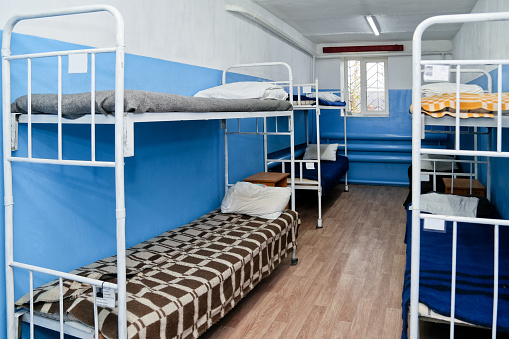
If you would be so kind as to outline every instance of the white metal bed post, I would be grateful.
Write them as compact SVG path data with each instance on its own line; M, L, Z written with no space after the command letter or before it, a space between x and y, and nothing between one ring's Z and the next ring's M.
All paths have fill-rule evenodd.
M19 19L13 17L6 25L3 32L2 55L2 84L3 106L3 150L4 184L5 226L5 259L6 281L6 304L7 326L7 338L14 338L15 334L14 309L14 285L13 268L11 264L13 261L13 201L12 178L12 163L6 160L11 156L11 114L10 99L11 95L10 88L10 63L6 58L11 55L10 48L10 38L13 27Z
M115 7L104 5L93 5L14 16L6 23L3 34L2 55L3 131L4 183L5 227L5 238L6 292L7 334L8 338L13 338L16 332L14 318L13 235L13 199L11 151L11 113L10 102L11 98L10 83L10 47L12 32L15 25L22 20L106 11L114 16L116 23L116 49L115 110L116 115L115 132L115 171L117 235L118 310L118 330L119 338L127 338L126 298L125 237L125 196L124 173L124 121L123 117L124 109L123 105L124 91L124 22L120 13ZM59 162L50 161L46 163L59 163L63 164L70 163L62 160L61 155L61 111L59 107ZM61 91L60 76L59 76L59 92ZM17 263L18 268L23 266ZM59 67L59 74L61 73L61 67ZM45 53L49 56L53 53Z
M125 136L124 131L126 127L124 124L124 78L125 48L124 25L123 19L120 13L114 7L109 10L115 17L117 26L116 35L116 57L115 100L115 175L116 197L116 215L117 225L116 229L117 239L117 264L118 306L118 338L127 338L127 309L126 301L127 297L126 286L126 255L125 222L126 215L125 206L124 153L124 140Z
M417 338L418 334L418 309L419 287L420 239L420 220L419 216L420 210L420 181L421 163L420 159L421 137L421 118L420 114L421 100L420 90L421 86L421 42L422 32L424 31L423 22L417 27L413 37L412 50L413 83L412 92L412 103L414 110L412 117L412 219L412 231L411 271L410 334L410 338Z
M318 182L317 181L318 188L317 192L318 196L318 219L316 228L323 228L322 219L322 200L321 167L321 145L320 122L320 114L321 114L320 110L318 88L318 79L315 79L315 83L314 85L317 92L315 98L316 102L315 103L315 115L316 135L317 141L316 139L317 151L317 160Z

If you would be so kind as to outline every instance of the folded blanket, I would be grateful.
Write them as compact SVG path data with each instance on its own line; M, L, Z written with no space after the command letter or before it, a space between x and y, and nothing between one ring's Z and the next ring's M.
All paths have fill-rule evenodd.
M157 113L172 112L246 112L269 111L284 111L291 110L292 106L289 102L282 100L236 99L200 98L182 96L169 93L163 93L132 90L124 90L124 112L137 113L153 112ZM91 109L91 96L89 91L85 93L69 94L62 94L62 114L64 118L74 119L90 113ZM57 94L32 94L32 113L58 114ZM115 111L115 91L108 90L96 92L95 109L98 114L113 115ZM11 105L11 112L28 113L28 99L26 95L16 99Z

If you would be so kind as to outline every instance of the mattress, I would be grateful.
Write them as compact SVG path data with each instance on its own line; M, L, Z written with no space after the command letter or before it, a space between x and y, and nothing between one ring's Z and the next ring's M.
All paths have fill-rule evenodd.
M498 109L498 94L496 93L479 94L461 93L460 96L460 118L474 118L487 117L492 118L495 116ZM421 111L433 117L438 118L442 117L446 115L456 117L457 108L456 98L457 100L456 93L446 93L448 94L443 94L426 97L421 98ZM509 93L502 93L502 111L506 113L509 109ZM412 113L412 106L410 110Z
M319 105L324 106L334 106L343 107L347 104L343 101L330 101L319 97L318 99ZM308 97L304 95L300 95L301 102L300 100L300 105L316 105L316 98ZM299 104L298 99L298 95L294 95L294 105L298 105Z
M124 112L133 113L159 112L163 113L170 112L249 112L272 111L287 111L292 109L292 105L287 100L234 99L202 98L182 96L169 93L163 93L134 90L124 90ZM91 95L89 91L85 93L69 94L62 94L62 117L70 119L75 119L90 113L91 109ZM32 94L32 113L39 114L58 114L58 94ZM115 90L96 91L95 108L96 113L107 115L113 115L115 111ZM26 95L18 98L11 104L11 112L16 113L28 113L28 98Z
M297 231L300 221L296 212L287 210L277 219L269 220L235 214L222 214L218 209L189 224L169 231L135 246L127 250L127 324L128 338L159 338L163 333L166 338L196 338L234 307L237 303L265 277L269 275L287 253L296 248ZM93 299L91 286L76 282L64 281L64 313L70 318L93 327ZM59 312L58 279L34 290L34 311L55 314ZM116 257L112 256L76 270L71 273L116 283ZM99 331L106 338L117 338L117 320L118 308L111 309L99 307ZM15 303L19 309L29 308L29 296L26 295Z
M322 192L324 195L331 191L335 186L339 184L341 180L347 172L349 168L349 161L347 157L337 154L336 161L321 161L321 178ZM314 169L306 169L303 164L302 178L317 182L318 180L318 169L316 165ZM295 169L295 177L297 181L300 177L300 167L296 162ZM281 172L281 165L271 168L271 172ZM289 172L290 168L285 165L285 171Z
M493 293L493 265L494 227L476 224L458 223L456 301L455 318L464 322L478 326L490 328L492 321ZM433 312L445 317L450 317L450 300L452 260L452 222L446 222L446 233L421 231L420 289L419 296L419 301ZM498 331L509 332L509 230L505 227L500 227L499 291L498 318ZM407 323L410 300L411 231L411 213L409 209L407 217L406 252L407 257L402 299L403 323L403 338L407 338Z

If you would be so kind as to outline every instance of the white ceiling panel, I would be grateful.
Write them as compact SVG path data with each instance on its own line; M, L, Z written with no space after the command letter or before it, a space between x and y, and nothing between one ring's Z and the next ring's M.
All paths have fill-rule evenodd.
M470 13L478 0L313 0L251 0L293 27L307 38L316 43L371 42L379 41L383 42L411 40L414 31L418 24L429 17L438 15ZM437 25L428 29L423 36L423 40L451 40L462 25ZM366 14L374 15L379 24L381 33L378 37L373 34L364 17Z

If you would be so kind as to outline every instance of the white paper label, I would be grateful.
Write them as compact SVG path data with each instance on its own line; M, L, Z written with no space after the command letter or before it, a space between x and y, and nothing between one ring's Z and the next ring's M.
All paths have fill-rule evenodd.
M444 220L434 219L429 219L425 218L424 221L423 229L429 231L441 232L445 232L445 222Z
M304 86L302 87L303 93L311 93L311 86Z
M447 82L449 81L450 71L450 66L448 65L425 65L424 71L423 80L427 82L439 81L443 81Z
M306 169L310 170L315 169L315 163L311 162L306 162L305 165Z
M102 288L102 290L103 297L96 297L96 300L97 306L102 307L114 308L115 306L115 290L111 288ZM97 288L96 290L99 294L101 290L101 288Z
M426 181L426 182L430 180L430 175L428 174L421 174L421 181Z
M87 73L88 59L88 54L84 53L86 54L70 54L68 57L68 73Z

